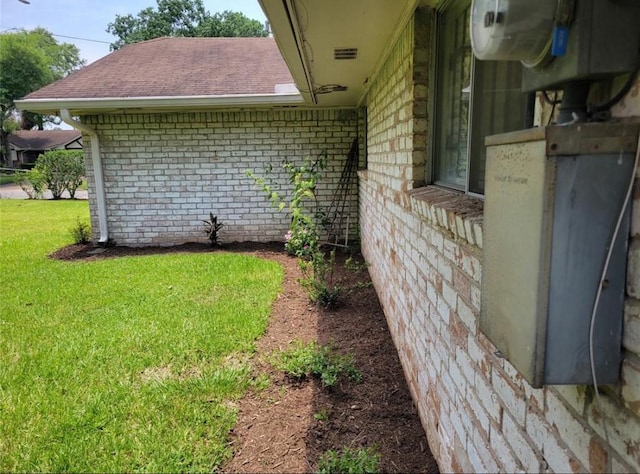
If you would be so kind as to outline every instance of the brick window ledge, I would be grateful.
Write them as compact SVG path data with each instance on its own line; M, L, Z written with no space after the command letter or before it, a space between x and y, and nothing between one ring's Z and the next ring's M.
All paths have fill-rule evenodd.
M482 249L483 245L483 233L482 229L484 200L435 186L425 186L408 191L411 211L434 226L445 230L458 240L463 240Z

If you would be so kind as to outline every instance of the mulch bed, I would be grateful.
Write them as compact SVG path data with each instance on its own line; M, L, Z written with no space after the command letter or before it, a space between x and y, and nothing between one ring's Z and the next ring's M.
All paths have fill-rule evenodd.
M438 467L430 452L425 435L405 382L403 373L379 303L366 271L355 272L344 268L345 253L338 252L335 277L347 288L357 284L357 288L344 297L335 308L323 309L311 304L298 281L300 270L296 259L285 254L280 243L266 244L229 244L217 251L241 252L277 261L286 269L282 291L276 300L266 334L258 341L254 364L255 374L267 373L272 381L269 387L260 391L251 391L238 402L239 418L231 436L235 457L222 467L224 472L313 472L321 455L329 449L352 448L375 446L381 455L380 471L385 472L438 472ZM285 350L292 341L330 343L335 350L344 354L351 353L363 377L361 382L342 381L330 389L325 388L315 379L291 380L268 363L269 355L278 350ZM177 252L212 252L211 248L202 244L187 244L182 246L133 248L125 247L94 248L88 245L71 245L51 254L52 258L84 261L125 256Z

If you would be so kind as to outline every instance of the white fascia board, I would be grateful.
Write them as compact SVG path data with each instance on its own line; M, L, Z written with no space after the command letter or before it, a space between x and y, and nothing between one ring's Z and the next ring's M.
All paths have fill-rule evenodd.
M35 112L46 112L57 111L61 109L69 109L78 112L83 110L94 111L120 109L167 109L233 107L254 106L287 105L303 104L305 99L298 93L293 94L286 93L282 94L263 94L203 96L149 97L138 97L76 98L28 99L14 101L19 110L27 110Z

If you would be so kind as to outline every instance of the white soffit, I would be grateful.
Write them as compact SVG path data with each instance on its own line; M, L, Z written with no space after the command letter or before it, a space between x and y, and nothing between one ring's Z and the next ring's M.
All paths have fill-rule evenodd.
M316 103L321 106L357 106L365 92L367 83L405 25L410 19L420 0L259 0L269 21L277 43L302 95L308 103Z

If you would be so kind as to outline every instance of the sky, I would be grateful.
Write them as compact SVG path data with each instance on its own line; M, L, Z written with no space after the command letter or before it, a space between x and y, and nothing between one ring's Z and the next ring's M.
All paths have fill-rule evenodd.
M29 0L31 4L24 4L17 0L0 0L0 31L5 32L15 28L29 30L39 27L43 27L53 34L58 42L73 43L79 48L81 58L86 60L88 64L110 53L109 44L116 39L106 31L107 25L115 19L116 15L132 14L134 16L144 8L157 6L156 0ZM247 17L264 23L266 19L257 0L202 0L205 7L211 14L227 10L243 12Z

